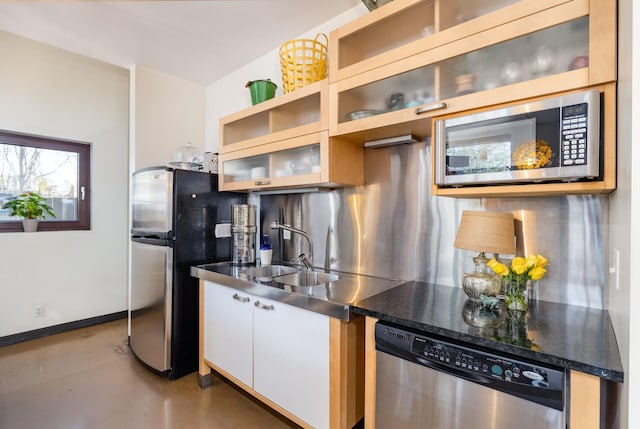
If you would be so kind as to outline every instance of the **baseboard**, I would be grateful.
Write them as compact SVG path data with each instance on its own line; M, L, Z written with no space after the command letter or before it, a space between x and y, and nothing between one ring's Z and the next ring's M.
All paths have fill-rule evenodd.
M95 317L61 324L24 332L16 334L0 337L0 347L2 347L26 341L48 336L64 332L87 327L103 323L117 320L127 318L128 313L127 310L123 311Z

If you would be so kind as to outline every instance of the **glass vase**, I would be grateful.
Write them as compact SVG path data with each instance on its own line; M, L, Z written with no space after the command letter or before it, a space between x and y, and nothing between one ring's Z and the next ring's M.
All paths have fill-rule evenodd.
M528 279L509 279L505 281L505 304L508 309L518 311L526 311L528 306L527 291L527 287Z

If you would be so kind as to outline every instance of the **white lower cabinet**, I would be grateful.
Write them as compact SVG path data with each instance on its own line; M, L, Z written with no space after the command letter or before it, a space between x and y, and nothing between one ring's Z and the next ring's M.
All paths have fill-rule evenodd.
M288 305L259 298L260 307L255 307L254 316L254 389L260 393L316 428L329 428L329 317Z
M252 296L215 283L206 282L204 294L204 358L248 386L252 386L253 382L253 315Z
M329 317L279 302L253 296L206 280L204 290L204 359L227 373L294 416L316 428L329 428L330 410Z

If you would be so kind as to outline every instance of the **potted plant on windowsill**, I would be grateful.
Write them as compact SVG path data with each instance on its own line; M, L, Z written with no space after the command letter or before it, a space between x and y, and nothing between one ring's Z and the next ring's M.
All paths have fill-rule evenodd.
M13 197L11 200L4 204L3 208L10 209L10 216L17 216L23 218L23 228L25 232L36 232L38 224L38 219L45 219L47 215L55 218L55 215L51 207L45 203L45 199L35 192L25 192L17 197Z

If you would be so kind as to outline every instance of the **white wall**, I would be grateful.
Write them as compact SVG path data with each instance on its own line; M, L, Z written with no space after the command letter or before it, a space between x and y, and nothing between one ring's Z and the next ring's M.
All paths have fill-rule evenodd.
M222 117L251 106L251 99L249 89L245 88L246 82L262 79L270 79L278 85L276 96L282 95L282 76L278 57L279 45L273 51L237 70L208 87L206 91L207 108L206 135L206 151L218 152L219 144L219 125L218 120ZM315 38L318 33L324 33L328 36L331 31L368 12L363 3L358 5L304 34L293 38Z
M132 114L131 118L132 128L132 170L157 165L165 165L170 161L176 149L189 143L200 151L204 153L205 141L205 87L140 66L135 66L132 70Z
M610 260L612 265L615 259L615 249L620 251L620 288L616 287L615 276L610 276L609 291L609 310L616 334L625 372L625 383L619 386L620 406L617 426L624 429L640 427L640 409L630 405L640 403L640 372L631 362L637 363L640 358L640 337L633 332L640 327L640 316L636 310L640 305L640 295L632 266L640 259L640 223L636 222L640 215L640 169L632 167L640 165L640 152L636 149L640 139L640 124L637 119L640 109L640 67L640 31L635 24L640 21L640 7L631 0L619 0L619 56L618 79L618 161L617 190L610 196Z
M632 116L633 120L629 119L632 129L632 137L630 141L635 149L632 154L631 163L635 168L632 175L632 183L633 191L631 201L630 230L631 235L630 261L640 261L640 224L638 220L640 216L640 167L640 151L637 147L640 143L640 123L638 119L640 112L640 29L637 25L640 21L640 5L634 0L623 0L620 2L633 5L633 10L630 14L633 32L632 39L632 86ZM629 290L629 316L628 320L629 334L629 354L624 357L628 394L628 400L627 405L629 409L628 428L636 428L640 427L640 400L640 371L637 365L640 360L640 336L636 330L640 328L640 315L637 310L640 306L640 293L633 268L633 264L629 262L628 269L629 282L627 286ZM635 365L629 365L633 361Z
M129 75L127 70L34 42L6 32L0 32L0 51L2 55L0 70L0 129L89 142L93 145L91 178L92 194L91 231L19 233L0 233L0 337L53 325L126 310L127 304L128 105ZM33 318L34 305L45 304L45 317Z

